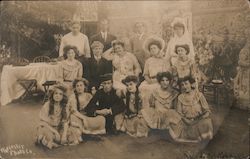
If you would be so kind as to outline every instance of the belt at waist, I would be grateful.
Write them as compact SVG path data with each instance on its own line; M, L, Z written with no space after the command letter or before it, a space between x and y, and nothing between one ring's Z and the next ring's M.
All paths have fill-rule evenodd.
M73 80L64 80L64 82L73 82Z

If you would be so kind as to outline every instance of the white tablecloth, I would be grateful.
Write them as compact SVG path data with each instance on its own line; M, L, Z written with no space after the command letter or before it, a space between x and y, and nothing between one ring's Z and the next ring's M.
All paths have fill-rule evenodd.
M17 99L25 92L25 90L17 81L17 80L21 79L35 79L37 80L37 84L39 89L43 89L42 85L45 81L50 80L54 80L58 81L60 76L61 77L62 77L59 66L59 64L55 65L48 64L44 63L32 63L26 66L17 66L5 65L3 68L1 79L1 105L5 105L11 102L12 100Z

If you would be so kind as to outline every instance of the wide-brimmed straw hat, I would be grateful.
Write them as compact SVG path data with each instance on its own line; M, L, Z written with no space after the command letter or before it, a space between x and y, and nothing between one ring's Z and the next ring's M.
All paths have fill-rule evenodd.
M165 46L165 42L162 38L155 36L150 36L150 37L146 39L143 45L143 49L146 53L150 54L149 45L155 42L158 43L159 43L159 44L161 48L160 47L160 52L162 52L164 50Z

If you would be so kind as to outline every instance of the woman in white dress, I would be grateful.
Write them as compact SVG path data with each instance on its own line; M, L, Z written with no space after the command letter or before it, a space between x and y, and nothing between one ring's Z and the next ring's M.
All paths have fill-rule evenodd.
M142 97L143 105L147 105L148 99L153 90L160 87L158 82L157 81L156 77L157 73L162 72L170 71L171 70L170 65L170 63L163 58L163 54L164 44L165 44L163 39L156 37L150 37L145 41L144 46L145 51L149 52L149 53L151 57L146 60L144 68L143 75L145 79L141 84L139 88Z
M118 90L124 91L124 92L126 91L126 87L122 82L123 79L129 75L134 75L138 77L141 72L141 69L139 63L137 59L133 54L126 51L125 51L124 47L124 43L121 41L120 41L117 40L112 43L113 50L114 48L114 54L112 60L113 70L114 68L113 77L113 87Z
M157 74L157 80L160 86L159 88L154 90L150 96L148 105L147 107L142 109L141 111L144 118L149 127L153 129L161 129L161 130L170 128L170 126L175 126L172 128L176 128L180 122L181 121L181 117L179 115L175 110L177 96L180 93L173 89L171 85L172 81L172 76L170 72L161 72Z
M62 77L60 77L60 82L61 82L67 87L68 91L68 95L72 93L72 83L75 79L80 78L78 79L82 78L83 70L82 64L77 60L76 59L77 53L78 51L76 47L68 45L64 47L64 55L63 55L65 60L63 60L60 64L60 75L61 73Z
M195 56L194 49L192 41L191 36L189 33L185 22L184 19L180 18L175 18L171 25L173 25L172 26L174 30L174 35L170 40L168 44L165 56L165 58L172 61L173 60L178 56L175 53L175 46L178 45L184 44L188 44L190 49L189 58L193 60L194 60Z

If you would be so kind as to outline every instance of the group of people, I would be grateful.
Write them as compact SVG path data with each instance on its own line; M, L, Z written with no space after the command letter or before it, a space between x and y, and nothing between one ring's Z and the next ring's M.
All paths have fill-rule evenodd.
M207 102L203 94L193 87L194 79L190 76L179 79L178 82L182 91L175 90L172 86L173 75L169 72L158 72L156 78L159 85L159 88L153 90L149 97L148 104L143 105L141 93L138 87L139 81L135 75L130 75L121 81L126 85L126 93L123 97L119 96L113 86L112 74L106 74L101 77L102 88L98 90L93 95L86 91L88 84L87 79L77 79L72 82L74 92L68 97L66 86L59 84L54 86L49 101L44 104L40 113L40 123L38 127L37 138L37 142L49 148L56 147L60 145L75 145L82 142L82 136L90 134L94 135L103 134L109 134L107 135L117 134L117 131L124 132L134 137L147 137L150 129L168 130L171 137L177 142L192 142L196 143L205 140L210 140L213 136L213 128L210 115L211 113Z
M177 142L198 142L212 139L213 135L213 127L210 115L211 113L207 102L204 96L198 89L199 83L203 80L200 76L200 71L196 66L194 60L195 53L191 39L184 21L180 18L176 18L172 25L175 35L165 48L165 41L158 37L146 35L144 31L144 23L139 22L135 24L138 34L131 38L131 53L125 49L126 44L108 32L108 21L104 20L100 22L101 28L101 32L88 39L84 34L80 33L80 25L77 21L72 23L71 32L62 38L60 50L59 54L65 59L60 64L62 76L52 90L50 98L44 105L40 113L40 123L38 127L37 138L37 142L49 148L56 147L60 145L75 145L82 142L82 136L88 134L96 135L99 134L116 134L119 132L124 132L134 137L147 137L150 130L155 129L167 130L172 138Z

